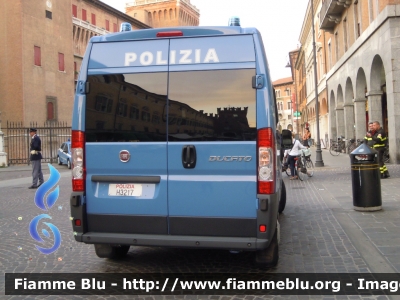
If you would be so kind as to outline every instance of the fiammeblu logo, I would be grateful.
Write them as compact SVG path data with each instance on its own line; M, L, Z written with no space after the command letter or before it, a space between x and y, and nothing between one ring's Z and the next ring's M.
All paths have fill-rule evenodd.
M53 207L59 196L59 186L57 186L51 191L50 191L58 182L60 178L60 173L52 166L48 164L50 171L50 176L48 180L37 189L34 200L37 207L42 210L47 212ZM35 245L38 250L44 254L50 254L56 251L60 247L61 243L61 236L60 232L56 226L51 223L45 222L43 223L51 230L54 240L53 244L50 248L46 248L36 245ZM38 225L41 219L52 219L50 215L46 214L41 214L33 218L29 226L29 229L31 237L38 242L44 245L46 243L41 237L38 231ZM50 234L47 229L42 229L42 234L47 238L51 238Z

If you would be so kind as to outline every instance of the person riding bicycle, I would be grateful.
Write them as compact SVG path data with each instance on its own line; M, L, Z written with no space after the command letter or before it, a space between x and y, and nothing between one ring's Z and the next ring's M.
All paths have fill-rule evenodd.
M297 179L298 177L295 172L295 158L300 156L301 154L300 149L307 149L310 147L308 146L303 146L300 142L300 141L296 139L294 142L293 146L289 153L288 154L288 162L290 166L291 174L290 180ZM293 132L292 136L294 140L294 138L295 136Z

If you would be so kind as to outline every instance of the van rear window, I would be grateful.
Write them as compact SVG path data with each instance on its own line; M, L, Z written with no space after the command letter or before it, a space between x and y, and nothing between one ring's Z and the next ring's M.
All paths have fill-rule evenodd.
M90 83L90 92L87 96L86 111L86 141L91 142L126 142L205 141L244 141L255 140L256 134L256 92L252 87L252 78L255 74L255 69L231 69L227 70L214 70L170 72L168 77L168 72L100 75L92 75L87 78Z

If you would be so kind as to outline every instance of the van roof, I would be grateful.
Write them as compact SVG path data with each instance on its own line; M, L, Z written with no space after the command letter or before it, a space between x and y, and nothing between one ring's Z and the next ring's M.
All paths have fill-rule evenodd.
M158 39L162 39L162 37L156 37L157 33L163 32L174 31L181 31L184 35L181 37L168 37L171 38L180 38L185 37L204 36L227 35L250 34L259 34L259 31L255 28L244 28L237 26L195 26L189 27L170 27L166 28L144 29L114 33L109 34L100 36L96 36L91 38L90 42L94 43L99 42L122 41L127 40Z

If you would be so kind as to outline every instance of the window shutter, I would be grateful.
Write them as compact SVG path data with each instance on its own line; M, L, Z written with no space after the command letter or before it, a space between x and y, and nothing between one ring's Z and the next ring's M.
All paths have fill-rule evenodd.
M41 48L37 46L34 46L34 64L37 66L41 66Z
M77 18L77 6L76 5L72 5L72 13L73 17Z
M54 118L54 106L52 102L48 102L47 105L47 120L53 120Z
M64 54L62 53L58 53L58 57L59 71L65 71L64 62Z

